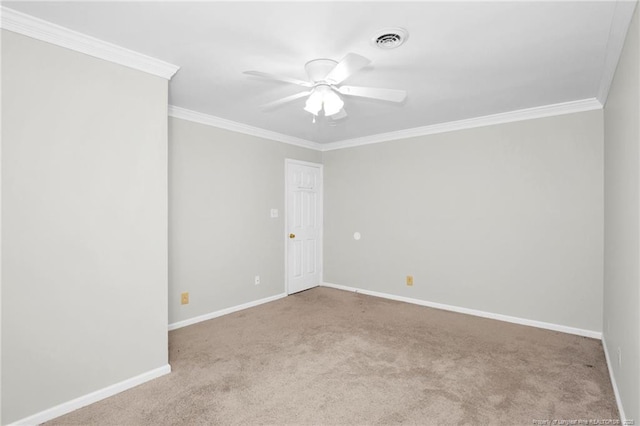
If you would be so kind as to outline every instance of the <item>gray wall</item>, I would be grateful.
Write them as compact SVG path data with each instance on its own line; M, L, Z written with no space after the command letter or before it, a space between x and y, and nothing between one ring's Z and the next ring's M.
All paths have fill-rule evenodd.
M2 423L11 422L167 364L167 80L6 31L2 38L2 217Z
M0 52L0 426L2 423L2 402L1 398L2 392L2 340L1 336L2 328L2 255L2 203L1 198L2 178L2 134L1 130L2 124L2 101L1 103L2 95L2 60L1 49ZM2 46L3 31L0 30L0 50Z
M640 211L640 45L639 12L637 7L632 21L604 111L605 135L605 205L604 320L604 337L625 413L628 419L640 420ZM618 364L618 347L622 354L622 364Z
M284 291L284 177L285 157L314 162L321 162L321 153L311 150L170 117L169 136L169 197L170 235L169 324L283 293ZM181 292L190 292L190 304L180 305ZM279 209L279 218L270 218L270 208ZM261 275L261 285L254 285L254 275Z
M466 130L327 152L324 156L325 192L324 280L330 283L594 331L601 331L602 311L603 179L603 142L602 111L587 112ZM414 275L414 287L406 287L405 275ZM363 235L359 242L352 237L355 230Z

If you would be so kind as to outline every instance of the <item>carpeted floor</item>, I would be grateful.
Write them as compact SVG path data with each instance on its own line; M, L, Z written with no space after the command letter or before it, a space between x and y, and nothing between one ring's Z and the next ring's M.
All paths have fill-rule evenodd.
M326 288L316 288L277 301L170 332L170 361L173 370L171 374L54 420L49 424L162 425L279 424L534 424L534 420L618 419L618 414L601 343L597 340L449 312Z

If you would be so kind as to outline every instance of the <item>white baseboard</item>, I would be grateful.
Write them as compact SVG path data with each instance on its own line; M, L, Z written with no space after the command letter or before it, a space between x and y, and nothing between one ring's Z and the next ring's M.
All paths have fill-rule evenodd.
M171 368L169 364L144 373L96 391L74 399L17 421L10 425L37 425L61 416L124 391L159 377L167 374L171 372Z
M627 419L623 407L617 384L615 377L614 372L606 342L605 336L602 336L602 343L610 378L614 392L619 413L621 424L627 424Z
M510 316L466 308L449 305L412 298L351 287L324 282L321 286L359 293L398 301L439 309L481 317L503 321L518 324L556 331L598 339L602 339L602 333L595 331L576 328L550 323Z
M180 321L168 325L169 330L173 330L204 321L225 315L273 301L286 297L287 293L283 293L276 295L239 305L227 308L181 321Z

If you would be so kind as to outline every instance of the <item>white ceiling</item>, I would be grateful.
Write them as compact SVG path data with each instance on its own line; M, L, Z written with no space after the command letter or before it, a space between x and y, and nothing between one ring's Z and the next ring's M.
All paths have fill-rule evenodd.
M170 83L170 104L224 119L310 141L326 143L564 102L596 98L606 71L607 44L615 24L615 2L254 2L50 2L2 2L5 6L77 31L180 66ZM349 116L333 127L321 122L313 124L311 115L303 110L304 98L272 111L261 111L260 105L295 93L305 88L244 75L242 71L255 70L286 75L306 80L304 64L314 58L340 59L350 51L372 59L372 64L344 82L353 85L405 89L409 98L401 105L350 97L345 99L345 108ZM372 45L370 39L378 29L396 25L409 31L408 42L394 50L382 50Z

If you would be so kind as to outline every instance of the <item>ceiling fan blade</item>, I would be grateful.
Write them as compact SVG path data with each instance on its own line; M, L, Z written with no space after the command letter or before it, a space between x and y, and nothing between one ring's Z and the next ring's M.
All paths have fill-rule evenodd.
M345 110L343 109L342 108L339 112L329 117L334 120L339 120L347 117L348 116Z
M289 96L285 97L275 101L262 105L261 108L267 110L276 108L282 105L300 98L310 95L311 91L302 92Z
M327 81L334 84L338 84L345 80L352 75L370 63L370 60L360 55L352 53L348 53L330 72L326 78Z
M245 71L242 73L249 75L256 76L268 79L299 85L305 87L311 87L313 84L309 82L289 77L272 74L258 71Z
M392 102L401 102L405 100L407 95L407 92L403 90L366 87L351 86L343 86L335 88L339 91L338 92L344 95L370 98Z

